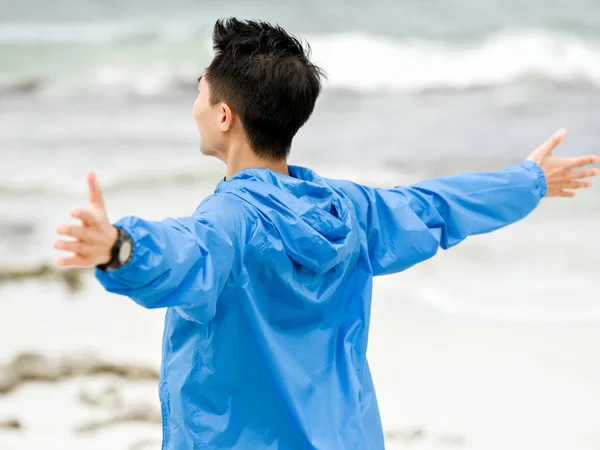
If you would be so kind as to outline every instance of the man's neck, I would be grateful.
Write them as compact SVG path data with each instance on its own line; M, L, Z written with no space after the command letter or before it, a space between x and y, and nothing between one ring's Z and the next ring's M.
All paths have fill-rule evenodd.
M238 172L245 169L254 168L265 168L289 176L289 171L286 159L278 160L275 161L262 159L248 149L247 151L230 152L230 156L226 162L227 166L226 179L230 179L232 177Z

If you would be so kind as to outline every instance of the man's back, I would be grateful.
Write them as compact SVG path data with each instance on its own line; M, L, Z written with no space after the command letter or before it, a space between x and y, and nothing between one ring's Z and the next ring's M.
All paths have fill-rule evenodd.
M420 186L387 190L369 188L345 181L325 180L306 168L289 167L290 177L265 169L246 169L218 185L215 194L203 201L192 217L145 223L137 218L124 218L116 225L127 230L136 245L135 259L126 266L113 272L96 271L98 277L108 290L127 295L146 307L167 307L160 388L164 433L163 449L227 448L246 449L384 449L384 443L377 402L366 357L373 275L398 271L435 254L439 246L450 246L472 233L484 232L523 217L537 204L545 188L540 168L533 163L510 167L501 172L431 180L439 193L428 194L427 181ZM471 208L453 217L437 207L440 201L452 209L480 200L495 182L495 203L500 206L508 197L521 196L521 207L510 206L492 218ZM471 184L470 196L454 195L457 186ZM483 178L483 195L476 185ZM508 178L517 189L506 187Z
M226 449L274 448L281 449L384 448L381 432L366 434L363 421L376 422L375 430L381 430L378 411L366 362L366 352L372 277L365 247L366 243L351 202L343 198L312 172L290 167L291 178L266 170L245 170L229 181L220 183L215 193L200 205L193 217L206 223L212 229L206 239L213 266L204 273L181 276L187 290L182 294L171 292L170 296L178 305L169 308L166 316L160 389L164 426L164 448L178 450L199 448ZM198 289L198 277L211 277L220 272L217 284ZM187 301L177 296L196 297ZM195 279L187 285L187 277Z

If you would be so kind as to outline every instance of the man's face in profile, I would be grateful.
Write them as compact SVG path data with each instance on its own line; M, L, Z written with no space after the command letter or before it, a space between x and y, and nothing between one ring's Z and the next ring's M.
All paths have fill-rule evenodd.
M219 154L217 134L219 130L218 105L211 106L210 101L210 88L204 76L201 76L198 82L198 95L194 104L193 111L194 118L200 135L200 149L203 154L210 156L215 156Z

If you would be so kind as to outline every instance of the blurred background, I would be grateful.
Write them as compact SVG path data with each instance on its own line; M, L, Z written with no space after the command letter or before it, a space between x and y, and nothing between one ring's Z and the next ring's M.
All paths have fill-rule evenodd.
M190 214L225 173L222 164L200 155L198 138L191 112L198 77L211 60L211 29L218 17L258 18L278 23L312 44L313 60L329 74L313 116L294 141L291 163L312 167L323 175L384 187L470 170L495 170L519 161L561 126L571 133L558 152L569 155L600 152L600 2L592 0L365 1L181 0L160 1L72 0L0 2L0 450L159 449L161 434L156 384L164 311L145 311L129 300L104 293L89 272L58 271L53 268L55 225L69 221L70 208L86 203L86 170L96 168L113 221L126 214L152 219ZM600 190L595 187L572 200L548 199L526 220L495 233L474 238L404 273L375 280L369 353L389 449L600 449L600 290L599 266Z

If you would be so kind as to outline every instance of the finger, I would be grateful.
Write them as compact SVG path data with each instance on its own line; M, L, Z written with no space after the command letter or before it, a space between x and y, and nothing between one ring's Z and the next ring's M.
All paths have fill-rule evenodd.
M599 162L600 158L596 155L588 155L584 156L571 158L567 158L567 163L568 167L573 168L586 166L591 164L595 164Z
M79 219L83 221L86 225L91 226L98 224L99 222L94 213L90 208L76 208L71 211L71 217Z
M89 267L93 265L90 260L80 255L75 255L70 257L64 258L58 258L55 262L57 266L65 267L70 266Z
M88 186L89 190L89 203L93 205L104 206L104 201L96 175L94 170L89 170L87 177Z
M575 196L575 192L560 190L555 191L549 192L547 196L550 197L566 197L570 198Z
M563 188L564 189L573 189L588 188L592 186L592 182L581 182L571 181L566 183L562 186Z
M85 256L90 254L91 250L89 245L87 245L80 241L76 241L56 240L54 243L54 248L59 250L68 251L72 252L81 256Z
M585 170L578 170L570 171L567 176L567 179L572 180L576 179L580 179L592 177L600 175L600 169L587 169Z
M67 224L63 224L58 226L56 230L58 234L73 237L85 242L90 241L93 235L90 230L80 226Z
M536 156L543 157L550 155L555 148L562 143L567 133L565 129L562 129L557 131L554 135L543 144L537 148L535 152Z

